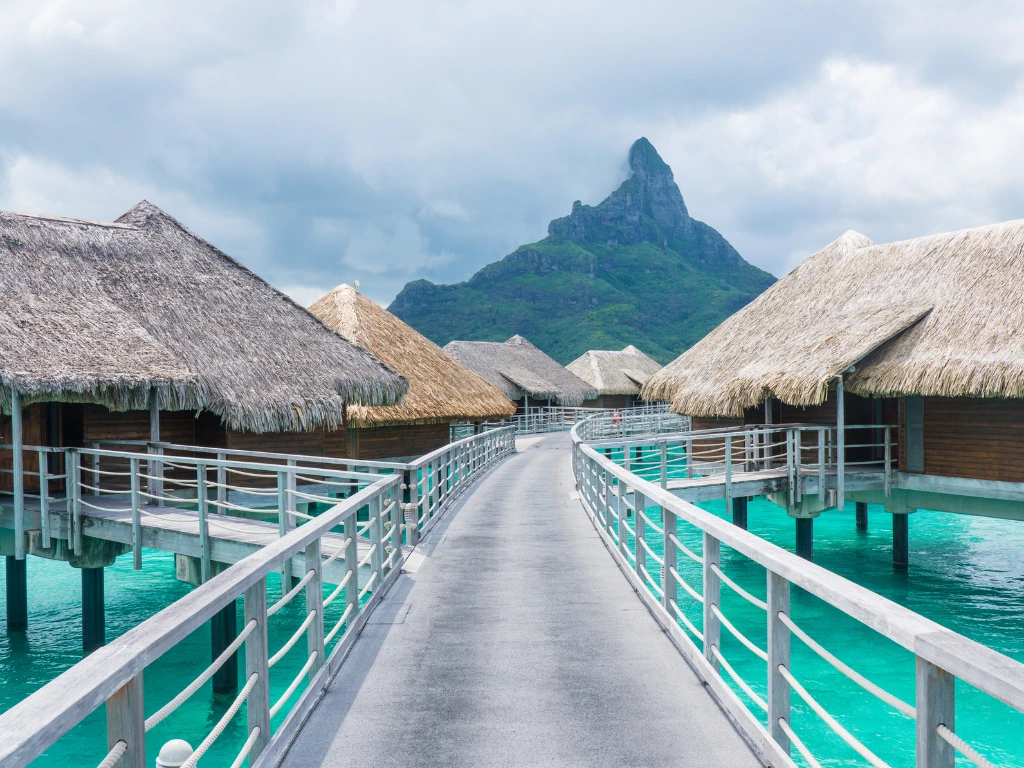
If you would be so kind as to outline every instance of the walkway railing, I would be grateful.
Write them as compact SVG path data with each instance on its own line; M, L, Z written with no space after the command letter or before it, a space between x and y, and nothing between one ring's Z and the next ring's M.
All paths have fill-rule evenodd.
M674 421L678 425L681 418L668 410L668 404L660 402L654 403L641 402L626 408L585 408L581 407L541 406L528 408L525 413L517 413L502 422L489 423L485 426L514 426L518 435L539 434L568 431L575 425L587 419L606 416L609 420L616 419L620 423L625 420L639 423L651 416L662 417ZM472 424L452 425L452 438L462 437L472 433L475 428Z
M879 485L889 497L898 453L894 439L898 432L897 425L849 425L840 433L835 426L810 424L757 425L693 431L674 431L665 435L662 423L649 423L649 434L643 435L643 421L617 432L605 417L582 422L576 430L577 436L610 456L621 456L623 466L650 480L657 480L664 489L674 480L718 478L724 483L726 499L732 499L732 482L754 473L774 473L786 479L790 505L801 503L809 485L823 501L827 491L835 491L837 505L842 505L848 474L871 471L879 476Z
M581 500L599 533L631 583L711 689L774 766L792 766L791 749L795 748L810 766L820 766L819 760L858 758L878 768L889 766L852 729L843 725L844 711L830 712L819 702L820 693L801 682L801 670L794 668L791 645L794 636L812 652L905 719L915 731L917 768L953 768L957 753L979 766L993 765L956 732L954 691L957 678L1018 711L1024 711L1024 665L772 544L686 502L605 455L603 448L585 443L579 433L588 431L583 423L573 430L575 476ZM809 617L795 616L790 604L791 586L801 588L915 655L916 703L906 702L835 656L810 625ZM793 724L791 702L794 693L851 751L848 755L813 755ZM763 597L744 588L723 569L722 545L766 569L766 582ZM722 597L723 586L764 614L762 626L749 627L724 612ZM726 658L721 647L724 634L739 642L738 651L764 662L764 674L757 680L741 677L735 658ZM802 427L778 427L788 437L782 443L792 461L802 452L792 441ZM739 431L684 434L680 439L735 439ZM779 458L771 451L760 460L774 467ZM750 639L761 634L768 638L764 647ZM831 622L828 635L844 631Z
M245 736L233 765L275 765L342 660L372 610L398 575L409 545L414 545L458 495L494 462L514 450L514 430L506 427L458 441L420 458L389 475L318 470L330 485L345 479L361 487L317 516L300 517L299 524L175 603L89 656L0 717L0 766L25 766L105 702L109 753L101 766L147 767L145 735L199 690L244 645L245 682L239 694L185 764L194 766L246 704ZM240 595L244 602L244 629L227 649L169 702L147 702L142 684L145 670ZM275 493L314 471L307 465L324 461L318 457L290 457L295 465L231 461L228 467L277 484ZM304 618L281 648L268 647L268 621L299 595L305 600ZM279 697L272 701L270 682L275 665L292 652L304 654L305 662ZM271 604L267 598L267 575L285 570L289 560L300 564L304 574L295 585L282 585L282 598ZM164 457L165 462L199 469L195 480L201 498L206 475L223 464L217 458ZM105 475L129 479L133 496L142 480L168 481L166 477L145 474L133 466L129 475ZM335 602L344 608L325 622L325 611ZM130 454L128 461L146 463L145 455ZM112 460L117 452L100 452L99 458ZM315 495L296 492L293 483L291 499ZM82 469L72 459L72 478ZM284 712L283 719L272 729L272 720ZM341 574L327 585L328 573Z

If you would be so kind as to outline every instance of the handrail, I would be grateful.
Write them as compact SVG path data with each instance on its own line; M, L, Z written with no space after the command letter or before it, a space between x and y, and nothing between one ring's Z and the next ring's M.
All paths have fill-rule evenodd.
M900 710L915 719L919 745L934 744L937 738L966 747L949 726L953 721L953 681L957 678L1013 708L1024 712L1024 665L738 527L679 498L670 491L630 470L628 449L621 465L606 455L608 441L589 443L580 435L586 431L585 422L572 429L574 471L581 502L614 557L659 621L664 625L735 718L775 764L790 766L790 742L808 758L809 754L792 732L789 709L789 686L802 696L808 695L790 674L789 637L791 631L850 679L892 706L894 699L812 640L805 627L798 628L789 612L789 590L794 584L916 655L918 696L912 716L906 704ZM765 602L741 590L742 597L767 608L768 651L742 643L767 660L768 696L768 729L734 692L718 671L725 664L717 647L722 626L737 637L741 634L723 614L719 594L721 582L738 587L720 571L719 551L722 544L767 569L768 596ZM661 507L665 574L660 591L632 573L645 574L650 542L637 535L631 552L625 542L613 540L611 497L611 487L642 500L636 508ZM685 584L705 618L702 634L687 618L677 603L677 557L681 545L676 535L678 524L691 526L704 537L704 553L700 559L705 588L702 596ZM791 458L801 427L768 425L764 429L785 429L789 434L785 446ZM859 751L861 746L826 712L822 720ZM951 763L933 761L935 746L921 748L929 751L919 766L943 768ZM705 645L701 650L680 627L679 621ZM743 691L748 687L730 666L727 670ZM645 447L656 443L662 436L652 435L641 443ZM894 425L865 425L869 428L892 430ZM737 432L715 433L728 441ZM829 429L828 425L814 425L813 430ZM685 439L698 439L694 432Z
M356 475L371 482L323 513L289 529L282 514L280 537L213 577L209 577L208 545L203 558L204 582L192 592L82 660L0 716L0 765L25 766L106 701L109 744L125 743L112 758L122 765L145 766L144 715L131 703L141 696L142 676L146 668L241 594L244 598L247 635L238 642L245 645L246 686L236 703L247 702L246 742L241 751L253 760L281 754L332 675L376 604L398 576L408 553L462 492L496 462L514 450L514 429L502 427L450 444L391 474ZM272 655L267 643L267 619L301 590L305 590L307 611L284 647ZM292 648L306 634L307 662L275 704L269 701L268 676L272 662ZM91 469L75 463L81 456L130 458L134 474L140 464L160 460L153 455L85 449L70 452L73 478ZM205 488L207 471L254 462L223 462L196 457L200 530L204 530ZM280 482L297 472L310 473L310 467L296 466L291 457L288 465L254 464L263 469L274 465L279 479L279 512L295 515L287 509L289 488ZM343 589L347 605L340 620L326 632L322 611ZM283 571L283 598L274 606L267 606L266 575ZM233 706L190 758L195 762L239 711ZM290 703L305 676L309 681L278 728L271 732L270 718ZM70 499L71 539L81 536L77 492ZM291 588L291 559L302 557L308 570L296 586ZM325 566L337 561L332 571L339 584L324 601ZM370 522L359 532L356 519L359 509L370 508ZM320 554L326 542L344 549L325 558ZM345 539L324 539L339 525L344 528ZM331 469L316 469L318 473L336 476L353 474ZM425 506L423 521L416 512L405 521L407 511ZM194 694L195 681L177 698ZM358 542L369 545L364 558ZM133 473L133 499L138 495ZM329 654L324 647L335 642Z

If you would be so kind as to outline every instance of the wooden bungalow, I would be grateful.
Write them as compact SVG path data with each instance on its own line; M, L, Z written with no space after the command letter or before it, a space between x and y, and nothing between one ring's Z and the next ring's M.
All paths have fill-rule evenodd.
M640 395L641 388L649 378L660 370L662 366L630 344L621 351L607 350L590 350L566 366L568 370L593 387L598 395L583 402L583 407L602 408L629 408L643 401Z
M78 446L102 440L149 439L205 446L291 452L323 452L324 435L342 426L346 404L389 405L399 402L408 387L401 375L339 335L293 301L145 200L112 224L0 212L0 359L0 399L5 416L0 424L3 442L55 446ZM11 490L12 474L0 473L0 490ZM10 469L12 452L0 454ZM26 467L31 470L34 457L26 457Z
M867 423L898 424L898 471L888 498L876 491L847 494L859 503L878 502L895 514L894 536L906 535L906 514L919 508L1024 519L1024 319L1024 220L879 245L852 230L816 253L649 380L643 388L644 397L671 400L673 410L694 416L694 428L738 422L805 422L845 424L845 433Z
M401 373L409 381L409 390L400 405L382 406L348 405L346 412L344 456L365 459L399 458L423 455L448 443L451 423L495 421L511 416L516 408L502 393L475 373L445 354L441 348L350 286L343 284L313 303L309 310L348 340L360 346Z
M516 335L504 342L452 341L443 348L447 354L478 374L516 404L517 412L521 413L532 407L569 406L581 406L584 401L597 396L593 386L582 380L521 336Z

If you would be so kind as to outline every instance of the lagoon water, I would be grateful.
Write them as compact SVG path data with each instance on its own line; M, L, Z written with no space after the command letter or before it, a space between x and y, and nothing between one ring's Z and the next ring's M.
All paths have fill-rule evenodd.
M910 519L910 573L894 574L891 567L891 517L872 505L868 532L856 532L852 503L843 512L830 510L815 521L814 561L946 626L1024 662L1024 523L920 511ZM0 635L0 711L4 711L81 659L79 573L66 564L29 558L29 630L25 633ZM794 638L792 667L798 680L855 735L893 768L913 765L914 723L852 684ZM793 618L820 643L863 674L911 704L914 700L914 661L911 654L802 591L793 590ZM146 550L143 571L133 572L128 554L106 573L107 639L111 640L192 590L174 578L173 556ZM996 764L1024 768L1024 716L959 683L956 730ZM144 681L147 715L163 705L203 669L210 659L209 626L197 631L147 670ZM151 764L161 745L170 738L184 738L196 747L231 702L233 695L212 696L209 683L181 708L146 736ZM96 765L106 752L104 714L102 707L37 761L42 766ZM861 766L865 762L834 735L794 696L793 726L826 766ZM795 526L777 506L758 498L749 505L749 530L792 551ZM722 586L724 613L758 645L765 645L764 614ZM723 630L723 654L760 695L765 696L765 665ZM765 570L723 547L723 571L760 598L765 594ZM230 764L245 738L244 707L202 762L212 765ZM271 620L270 648L278 649L303 619L304 601L296 600ZM273 702L304 663L303 641L271 672ZM681 539L699 553L700 537L681 526ZM699 588L699 572L695 563L681 567L683 575ZM690 600L686 614L700 627L700 606ZM340 615L341 599L328 608L328 626ZM725 517L723 501L700 505ZM270 600L280 593L278 579L270 577Z

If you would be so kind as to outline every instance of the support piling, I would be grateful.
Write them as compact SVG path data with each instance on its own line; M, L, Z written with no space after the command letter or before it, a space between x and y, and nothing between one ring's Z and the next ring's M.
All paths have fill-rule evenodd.
M856 529L859 531L866 531L868 528L868 510L866 502L855 502L856 516Z
M82 633L83 649L86 654L105 645L104 581L104 568L81 568L82 594Z
M805 559L811 561L813 560L813 518L796 518L796 554Z
M20 560L13 556L6 556L6 624L8 632L25 630L27 626L27 559Z
M908 514L893 513L893 571L906 571L909 567L909 535Z
M232 601L214 615L211 619L211 660L215 660L238 636L236 601ZM238 685L238 654L237 649L220 669L215 672L213 678L213 689L215 693L224 693L237 691Z
M732 500L732 523L743 530L747 530L747 519L748 501L747 497L734 497Z

